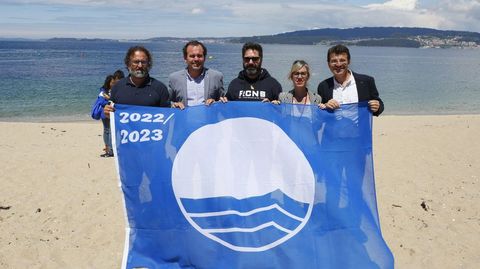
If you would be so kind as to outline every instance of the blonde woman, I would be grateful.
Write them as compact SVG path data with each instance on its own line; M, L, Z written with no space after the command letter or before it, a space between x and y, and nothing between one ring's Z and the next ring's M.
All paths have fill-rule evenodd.
M289 75L289 79L293 82L293 89L288 92L284 92L280 93L278 103L283 103L302 104L307 105L314 104L320 106L318 107L325 106L321 102L322 99L321 96L314 92L308 90L307 85L308 81L310 77L310 68L308 64L303 60L297 60L293 62Z

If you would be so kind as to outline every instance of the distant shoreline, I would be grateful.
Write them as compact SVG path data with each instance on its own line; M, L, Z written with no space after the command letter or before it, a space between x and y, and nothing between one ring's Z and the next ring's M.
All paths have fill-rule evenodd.
M328 28L308 30L302 30L270 35L242 37L156 37L144 39L114 39L92 38L58 37L43 39L33 39L19 38L18 41L36 41L59 42L125 42L129 43L134 42L146 43L153 42L185 42L192 39L197 39L207 43L242 43L251 41L264 44L315 45L329 45L341 43L351 46L392 47L425 48L480 48L480 33L466 31L440 30L428 28L410 27L359 27L346 29L332 28ZM16 39L0 38L0 41L14 41Z

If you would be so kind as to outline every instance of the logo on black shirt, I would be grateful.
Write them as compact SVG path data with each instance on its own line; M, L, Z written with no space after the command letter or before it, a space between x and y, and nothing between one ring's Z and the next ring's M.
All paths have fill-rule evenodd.
M248 99L262 99L266 98L266 91L260 90L243 90L239 91L239 98Z

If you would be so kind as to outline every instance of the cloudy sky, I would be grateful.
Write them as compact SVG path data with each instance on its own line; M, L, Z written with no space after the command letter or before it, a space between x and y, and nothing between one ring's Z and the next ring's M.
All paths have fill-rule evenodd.
M0 0L0 37L48 38L55 37L106 38L128 39L173 36L171 37L221 37L261 35L317 28L344 28L372 26L426 27L447 30L462 30L480 32L480 0L353 0L326 1L316 0L299 0L295 1L273 0L262 1L254 0L207 0L203 1L189 0Z

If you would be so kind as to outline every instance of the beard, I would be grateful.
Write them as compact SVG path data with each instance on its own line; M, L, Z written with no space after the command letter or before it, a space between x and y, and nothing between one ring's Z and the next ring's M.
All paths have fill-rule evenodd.
M245 68L244 66L245 73L246 71L247 76L252 77L257 76L259 75L261 71L261 67L250 66L246 66Z
M147 76L149 71L141 69L143 70L129 70L129 74L134 77L137 78L143 78Z

